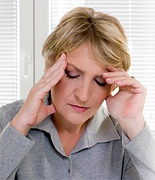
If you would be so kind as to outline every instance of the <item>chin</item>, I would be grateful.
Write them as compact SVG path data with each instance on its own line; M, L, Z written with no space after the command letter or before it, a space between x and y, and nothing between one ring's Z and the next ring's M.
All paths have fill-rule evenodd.
M71 123L71 124L78 125L83 124L87 121L92 117L94 116L92 115L88 115L84 114L86 115L78 114L72 114L68 115L68 113L65 117L64 115L64 119L67 119L65 120Z

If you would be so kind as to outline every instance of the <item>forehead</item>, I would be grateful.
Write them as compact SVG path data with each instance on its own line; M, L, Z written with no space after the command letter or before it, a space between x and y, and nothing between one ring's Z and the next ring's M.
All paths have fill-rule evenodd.
M67 60L68 64L73 65L75 67L76 67L83 72L87 72L93 74L101 75L104 71L107 71L105 66L103 66L99 65L96 59L96 58L93 53L92 48L90 43L86 43L84 44L70 52L67 52Z

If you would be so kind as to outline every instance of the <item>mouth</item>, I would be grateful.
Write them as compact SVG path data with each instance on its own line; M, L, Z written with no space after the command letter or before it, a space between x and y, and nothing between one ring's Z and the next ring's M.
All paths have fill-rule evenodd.
M82 106L77 105L69 104L76 112L84 112L90 108Z

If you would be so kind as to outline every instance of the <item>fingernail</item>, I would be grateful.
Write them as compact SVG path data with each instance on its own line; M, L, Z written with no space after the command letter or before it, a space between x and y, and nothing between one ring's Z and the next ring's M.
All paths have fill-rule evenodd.
M116 82L116 85L122 84L120 83L123 81L120 81Z
M61 57L63 57L63 54L58 58L57 63L61 64L64 60L65 59Z
M65 53L62 53L60 57L63 58L65 58Z
M112 80L113 79L109 78L105 80L108 81L108 82Z
M103 73L104 76L107 76L109 74L107 73Z
M63 57L63 53L64 54L63 52L60 57Z

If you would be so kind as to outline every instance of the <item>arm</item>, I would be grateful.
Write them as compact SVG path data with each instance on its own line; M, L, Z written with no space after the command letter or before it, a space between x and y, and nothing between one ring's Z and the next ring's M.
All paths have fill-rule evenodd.
M8 123L5 128L4 128L0 134L0 179L6 180L10 179L11 180L15 179L16 172L20 163L24 157L25 157L28 152L33 146L34 142L32 138L32 137L29 136L25 137L23 136L18 132Z
M146 88L135 79L130 77L128 73L121 69L109 68L109 72L108 73L104 73L103 76L106 80L107 83L117 87L120 89L118 91L114 96L110 95L106 100L107 106L111 116L117 120L121 127L124 132L129 138L131 140L138 135L139 132L144 128L145 124L144 116L143 115L143 111L146 95Z
M1 126L0 143L0 179L6 180L11 179L15 179L16 173L21 162L24 157L28 154L29 150L33 147L34 141L32 137L28 133L31 127L35 126L44 120L46 117L55 112L54 104L47 106L44 103L44 98L52 88L56 84L60 81L64 74L64 70L67 64L65 60L66 57L64 53L55 64L46 72L38 83L33 86L25 102L22 106L18 113L13 113L15 108L10 109L9 107L2 107L0 111L0 122ZM3 121L11 122L6 125ZM10 115L12 113L15 115Z
M106 100L107 106L110 113L112 117L116 119L120 125L124 133L123 137L123 141L129 139L123 145L127 150L132 162L134 167L131 166L130 168L126 167L126 177L133 172L135 166L135 177L137 176L142 179L149 180L153 180L147 178L150 176L155 178L155 153L154 155L155 148L155 144L154 139L151 133L145 125L146 123L143 116L143 111L146 95L146 88L135 79L130 77L124 70L120 69L113 68L109 68L109 72L102 74L108 84L116 85L119 89L117 93L113 96L110 95ZM132 178L123 178L126 180ZM151 153L145 153L149 151ZM131 165L131 163L128 164ZM131 171L131 173L128 172ZM146 134L144 135L141 134ZM143 173L142 171L143 168Z
M51 104L47 106L44 104L44 98L49 92L52 88L54 86L61 80L64 74L64 69L66 68L67 64L65 60L67 56L63 53L56 63L50 68L48 70L43 76L38 83L35 84L29 93L29 94L24 104L17 115L15 117L11 122L10 124L20 133L25 136L27 135L31 127L35 126L43 121L46 117L55 112L55 109L53 104Z
M127 164L126 169L124 175L124 180L128 180L132 178L133 180L134 178L133 174L134 175L133 171L134 167L135 167L139 175L140 179L145 180L154 180L155 178L155 140L147 124L146 124L143 130L132 140L130 141L123 133L122 140L123 140L122 143L124 147L127 151L131 159L129 163ZM130 169L129 167L131 164L131 160L133 164Z

